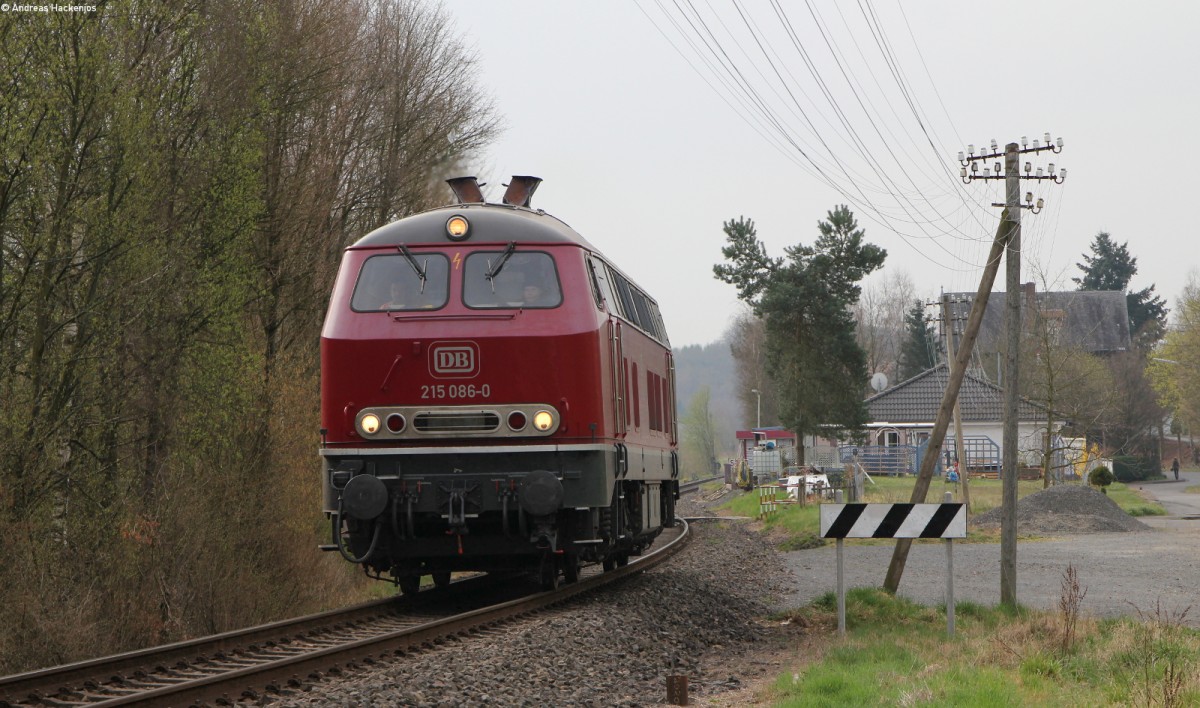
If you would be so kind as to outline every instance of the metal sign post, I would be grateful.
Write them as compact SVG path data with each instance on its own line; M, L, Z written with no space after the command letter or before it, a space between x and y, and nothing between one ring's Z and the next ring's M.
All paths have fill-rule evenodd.
M947 554L947 623L948 637L954 638L955 607L953 583L953 537L945 537ZM944 495L944 503L951 503L953 493L947 492Z
M844 504L839 502L821 505L820 510L820 537L837 539L837 569L839 634L845 636L845 597L843 555L843 539L848 538L942 538L947 540L947 611L949 636L953 636L954 620L952 538L966 538L966 517L965 504L959 503L924 504Z

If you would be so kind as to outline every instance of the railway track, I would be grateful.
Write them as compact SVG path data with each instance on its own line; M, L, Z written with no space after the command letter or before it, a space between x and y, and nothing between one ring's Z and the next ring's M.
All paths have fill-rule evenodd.
M712 476L714 477L705 478L691 481L680 484L679 492L681 496L687 494L699 491L703 484L710 482L723 480L724 476Z
M368 663L417 651L434 650L448 638L467 636L544 609L657 565L673 555L688 540L689 526L682 520L678 526L665 530L653 546L626 566L602 573L597 565L586 568L579 581L559 588L463 611L460 604L449 610L425 599L435 597L477 603L487 578L471 578L434 593L422 592L411 598L392 598L248 629L0 678L0 708L20 706L229 705L302 689L304 685L356 662Z

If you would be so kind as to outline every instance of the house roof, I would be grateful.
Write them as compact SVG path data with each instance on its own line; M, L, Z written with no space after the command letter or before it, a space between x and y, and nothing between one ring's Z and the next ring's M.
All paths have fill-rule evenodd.
M1022 304L1024 326L1029 327L1030 313L1029 298L1033 298L1037 308L1044 316L1059 321L1059 335L1061 343L1092 353L1129 351L1131 347L1130 327L1126 295L1123 291L1078 291L1034 292L1031 283L1022 290L1022 297L1027 298ZM1004 337L1006 292L991 292L979 331L976 349L982 352L1003 351L1001 344ZM976 293L950 293L951 307L955 316L967 320Z
M764 439L790 439L795 440L797 437L796 433L779 427L766 427L762 428L756 428L752 430L736 431L736 438L750 440L755 439L756 433Z
M869 420L900 424L929 423L935 421L949 378L949 368L945 362L865 400ZM967 370L959 392L960 411L964 422L989 422L1003 419L1004 390ZM1019 401L1018 420L1045 420L1046 408L1021 397Z

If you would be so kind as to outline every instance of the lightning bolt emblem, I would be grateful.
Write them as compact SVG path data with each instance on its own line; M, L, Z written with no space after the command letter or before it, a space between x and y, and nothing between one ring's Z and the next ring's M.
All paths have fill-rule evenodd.
M461 253L456 252L452 260L455 271L459 270L461 265L462 261Z

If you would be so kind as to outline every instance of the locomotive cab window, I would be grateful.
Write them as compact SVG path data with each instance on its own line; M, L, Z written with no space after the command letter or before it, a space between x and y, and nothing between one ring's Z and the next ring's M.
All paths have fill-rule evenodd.
M429 254L414 253L407 250L401 253L372 256L366 260L360 272L351 301L351 308L355 311L413 311L439 309L446 305L448 299L449 267L447 258L441 253Z
M464 267L463 286L463 303L472 308L554 308L562 303L562 294L555 262L549 254L542 252L523 252L511 247L503 251L489 251L475 252L467 256Z

